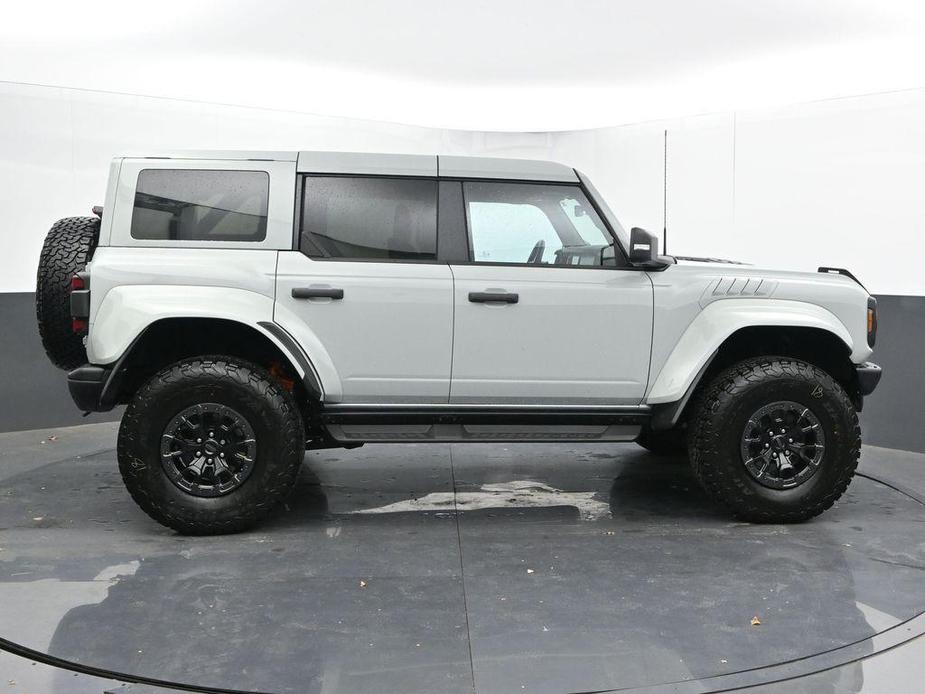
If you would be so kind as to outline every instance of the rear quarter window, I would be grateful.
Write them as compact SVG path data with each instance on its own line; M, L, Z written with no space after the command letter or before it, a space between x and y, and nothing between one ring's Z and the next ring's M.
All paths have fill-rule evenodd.
M267 216L269 189L269 174L259 171L244 171L173 169L147 169L139 172L136 188L131 226L131 237L142 240L185 241L216 241L259 242L266 238Z

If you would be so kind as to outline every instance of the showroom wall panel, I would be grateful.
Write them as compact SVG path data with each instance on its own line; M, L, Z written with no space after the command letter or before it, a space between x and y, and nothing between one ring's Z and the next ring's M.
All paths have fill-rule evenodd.
M670 234L676 241L673 251L727 257L779 268L812 270L821 265L851 268L875 294L925 295L925 273L917 272L916 256L925 250L925 220L920 212L921 181L925 178L925 89L906 92L832 100L810 104L726 115L681 119L674 129L669 125L668 213Z
M762 246L760 259L793 266L794 256L809 268L817 259L824 264L851 268L878 294L925 294L925 274L916 271L916 258L925 248L925 223L919 202L925 171L925 102L920 93L830 101L760 115L744 114L736 120L736 227L744 239L773 239L773 243Z
M683 255L719 258L735 258L740 257L735 231L735 160L734 113L683 119L673 126L668 123L666 193L669 233L668 252Z

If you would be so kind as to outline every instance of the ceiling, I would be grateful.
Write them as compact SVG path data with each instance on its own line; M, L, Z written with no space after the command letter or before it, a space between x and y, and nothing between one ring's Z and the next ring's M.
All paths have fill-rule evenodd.
M439 0L262 0L161 0L151 3L99 0L8 4L0 30L0 80L177 98L460 129L522 131L569 130L874 92L925 86L925 3L902 0L473 0L451 3Z

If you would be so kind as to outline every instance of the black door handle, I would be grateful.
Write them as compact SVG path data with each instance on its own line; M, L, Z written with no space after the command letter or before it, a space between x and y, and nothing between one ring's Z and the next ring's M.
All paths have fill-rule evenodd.
M316 287L297 287L291 289L291 297L298 299L323 298L329 298L333 300L340 300L344 298L344 293L343 289L336 288Z
M475 303L502 303L517 304L520 296L516 293L500 292L470 292L468 295L468 301Z

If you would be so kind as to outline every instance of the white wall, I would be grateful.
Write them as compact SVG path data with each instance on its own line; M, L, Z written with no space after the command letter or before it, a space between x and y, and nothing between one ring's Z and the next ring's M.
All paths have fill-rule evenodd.
M669 127L668 211L669 243L672 252L736 258L763 265L811 270L820 265L848 267L876 294L925 295L925 273L920 269L925 251L925 218L922 201L925 184L925 89L901 93L859 97L734 115L684 119L676 130Z
M925 181L925 90L838 100L773 110L710 116L581 131L553 133L484 133L434 129L284 112L85 91L0 83L0 237L6 269L0 276L0 292L34 290L35 265L45 232L56 218L89 213L89 206L102 202L109 158L115 154L153 149L322 149L514 156L555 159L578 167L593 178L625 225L662 230L664 133L668 129L668 247L672 253L732 258L774 266L813 270L821 264L850 267L874 293L924 295L925 277L917 262L925 247L919 189Z

